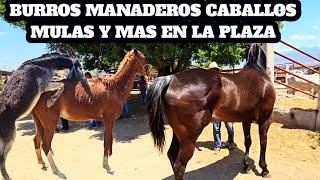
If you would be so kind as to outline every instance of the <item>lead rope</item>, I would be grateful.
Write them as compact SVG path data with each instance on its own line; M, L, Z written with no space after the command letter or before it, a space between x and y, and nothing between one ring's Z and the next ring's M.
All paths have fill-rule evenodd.
M71 69L68 75L67 76L68 79L72 77L73 71L75 74L77 79L78 77L78 76L76 72L76 68L74 63L72 60L72 64L73 64Z
M144 76L145 75L147 74L145 70L145 66L148 66L150 64L146 64L144 65L139 61L137 56L135 54L135 58L141 66L144 72Z

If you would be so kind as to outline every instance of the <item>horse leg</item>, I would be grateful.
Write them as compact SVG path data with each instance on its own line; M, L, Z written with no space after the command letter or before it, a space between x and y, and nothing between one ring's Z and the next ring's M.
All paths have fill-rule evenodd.
M64 90L64 83L60 82L51 82L48 84L48 88L47 86L44 91L46 92L47 91L52 91L59 90L47 100L47 107L50 108L56 101L56 100L60 97Z
M43 127L39 119L34 111L32 111L32 115L36 126L36 134L33 140L34 140L34 142L35 150L38 162L38 164L41 164L43 170L47 170L47 167L44 161L43 160L41 153L41 141L43 137L44 128Z
M41 114L37 112L36 116L37 115L41 123L42 121L44 128L42 140L42 148L47 157L49 164L52 170L53 174L57 175L58 177L62 179L66 179L66 176L62 173L60 172L53 159L53 153L51 147L52 140L53 138L57 123L58 123L58 114L54 112L44 112ZM46 116L46 119L41 116L43 114L47 115Z
M171 151L172 152L176 151L174 147L178 147L178 143L180 147L178 154L178 155L173 165L173 169L175 177L175 180L183 180L183 178L188 161L191 159L194 153L196 141L203 130L211 121L211 112L209 111L202 111L195 113L195 116L191 119L186 119L185 115L184 114L180 114L177 119L180 119L184 117L186 122L195 122L187 127L185 125L181 124L177 124L174 126L172 126L173 122L171 120L171 124L169 119L168 121L171 126L174 131L174 135L173 139L174 144ZM182 137L183 138L178 138L178 137ZM174 157L174 153L173 156L171 157Z
M259 123L259 127L260 143L260 148L261 146L260 153L259 165L262 169L261 177L266 177L269 173L265 159L266 152L267 140L267 133L271 123L272 119L271 115L266 121L261 121L261 123Z
M42 147L47 157L49 163L52 170L53 174L57 175L58 177L62 179L66 179L66 176L61 172L59 170L54 161L53 157L53 153L51 149L51 144L55 129L55 127L50 129L45 129L45 133L44 134Z
M179 151L180 148L179 143L179 139L178 141L177 137L173 131L173 135L171 145L167 153L167 155L171 164L172 168L174 168L174 162L176 161Z
M249 156L249 151L252 143L251 138L250 132L251 126L251 122L244 122L242 123L244 135L245 140L245 144L246 150L245 155L243 161L244 167L245 165L244 170L244 172L247 173L251 170L250 167L248 160Z
M175 177L175 180L183 180L183 178L188 161L192 158L195 148L196 138L192 139L187 139L181 142L181 144L179 152L175 162L173 165L173 169Z
M7 156L12 147L16 134L16 129L14 124L8 126L9 131L4 134L2 134L2 136L0 139L0 165L1 173L3 177L4 180L10 180L10 178L6 170L6 164L5 166Z
M115 119L107 118L109 119L105 119L104 128L104 153L103 164L103 168L107 170L107 174L108 173L113 175L114 173L110 167L109 164L108 159L112 154L112 148L113 138L112 131L114 124Z

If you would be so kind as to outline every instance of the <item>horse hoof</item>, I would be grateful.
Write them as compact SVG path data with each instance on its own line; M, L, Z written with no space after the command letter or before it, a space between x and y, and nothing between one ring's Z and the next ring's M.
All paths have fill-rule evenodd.
M7 177L3 177L2 180L11 180L11 179L8 175Z
M114 175L114 171L110 170L112 169L107 169L107 173L113 175Z
M264 178L268 178L272 176L270 175L268 170L264 171L262 171L261 176Z
M67 178L63 173L59 172L53 174L57 175L60 179L67 179Z
M48 167L47 166L43 166L41 169L45 171L47 171Z

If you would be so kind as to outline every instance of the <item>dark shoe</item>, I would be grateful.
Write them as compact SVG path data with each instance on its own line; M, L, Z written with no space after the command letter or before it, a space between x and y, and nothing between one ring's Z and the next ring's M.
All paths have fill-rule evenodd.
M61 132L67 132L69 130L67 128L63 128L62 127Z

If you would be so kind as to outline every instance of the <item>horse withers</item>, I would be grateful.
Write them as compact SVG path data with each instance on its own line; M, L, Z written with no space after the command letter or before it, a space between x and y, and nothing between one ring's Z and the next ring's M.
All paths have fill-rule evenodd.
M196 140L206 126L210 123L212 118L218 119L223 121L242 122L244 131L246 152L243 161L244 166L244 171L247 172L251 169L248 162L249 149L251 145L250 128L253 121L259 125L260 143L261 148L259 165L263 169L261 174L264 178L269 173L265 159L268 129L272 120L272 113L276 95L273 84L266 72L266 56L259 44L255 44L250 47L247 61L244 68L238 73L234 74L225 74L214 71L199 69L194 69L188 70L172 75L157 78L148 90L147 95L147 111L150 129L154 140L154 143L162 152L165 141L164 128L164 118L172 128L173 134L171 145L167 153L169 159L174 173L175 179L179 180L183 178L188 161L192 158L194 152Z
M62 55L58 53L54 53L52 54L47 54L37 58L24 62L13 74L0 93L0 166L2 175L4 179L9 179L9 176L6 170L5 164L7 156L12 146L15 136L16 130L15 125L15 121L28 115L32 110L38 101L42 93L49 91L54 91L62 89L64 84L61 82L52 82L55 72L61 70L71 71L73 68L80 69L80 63L74 61L66 55ZM73 71L74 78L82 76L80 71Z

